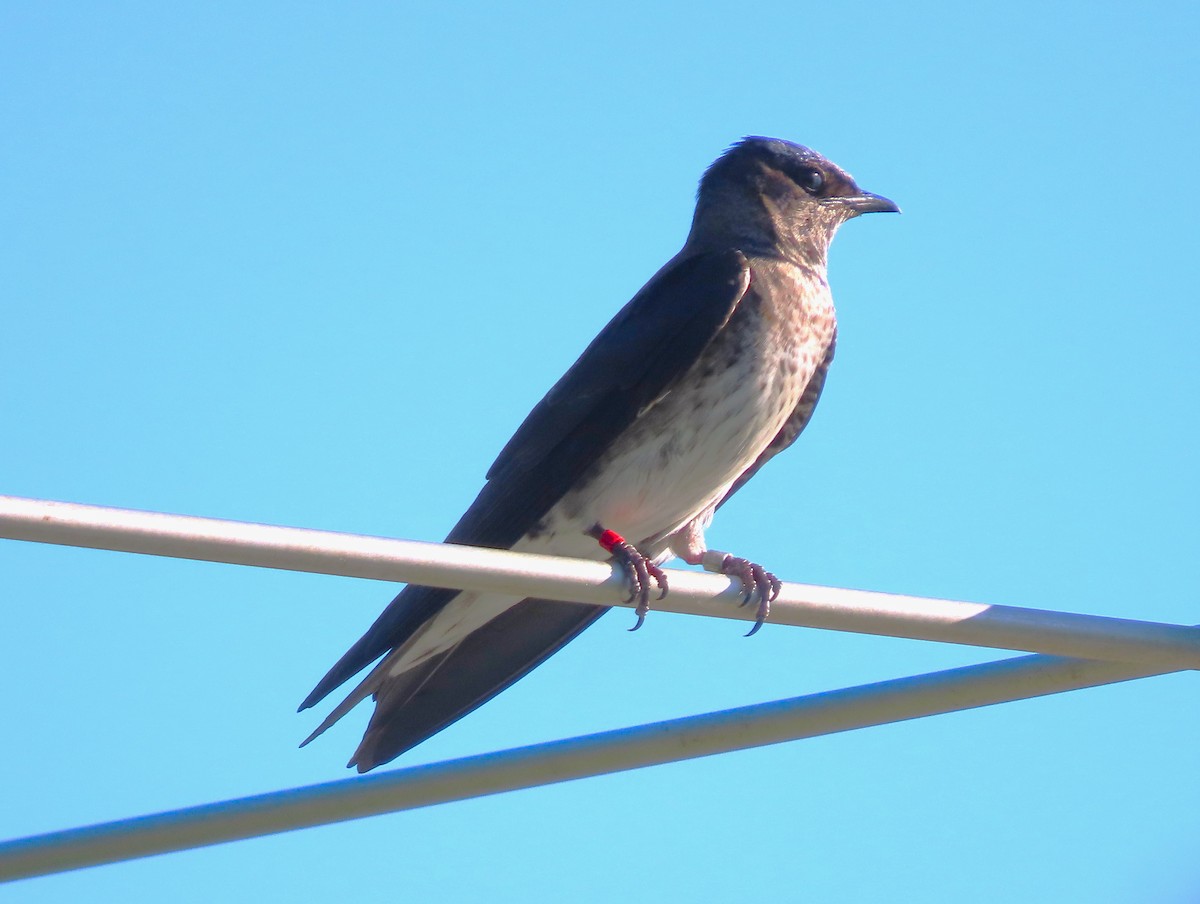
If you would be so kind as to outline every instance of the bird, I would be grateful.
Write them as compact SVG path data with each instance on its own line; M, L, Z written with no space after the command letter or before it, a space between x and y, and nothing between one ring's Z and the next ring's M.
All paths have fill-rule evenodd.
M525 419L491 466L480 494L446 537L448 543L613 561L626 575L640 628L652 601L670 591L662 563L674 556L740 581L744 603L757 602L755 630L759 630L781 585L775 575L751 560L706 547L704 533L718 508L806 428L817 404L836 348L836 316L827 277L827 250L837 229L852 217L871 212L900 212L893 200L860 189L850 174L808 147L779 139L751 135L731 145L700 179L692 225L683 246L610 321ZM369 696L376 707L349 765L364 773L413 748L507 688L595 622L609 607L408 585L326 674L299 707L307 710L372 663L378 663L302 744L308 744Z

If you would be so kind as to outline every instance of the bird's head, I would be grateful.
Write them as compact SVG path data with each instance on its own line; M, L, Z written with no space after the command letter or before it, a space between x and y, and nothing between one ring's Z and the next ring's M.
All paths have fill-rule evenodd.
M737 234L737 238L769 244L783 250L790 249L809 259L815 254L822 262L835 230L845 221L867 212L899 212L898 206L887 198L861 190L850 175L814 150L783 140L752 136L738 142L710 166L700 181L693 235L700 229Z

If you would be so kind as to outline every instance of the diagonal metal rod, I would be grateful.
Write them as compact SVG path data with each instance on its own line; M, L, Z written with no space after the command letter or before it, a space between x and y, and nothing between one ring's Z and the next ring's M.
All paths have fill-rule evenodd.
M1167 670L1142 666L1034 655L1005 660L487 754L199 806L0 843L0 882L71 870L514 790L705 756L1144 677Z
M0 495L0 538L13 539L301 571L590 603L624 605L625 579L607 564L470 547L383 538L12 497ZM1083 658L1145 664L1163 669L1200 669L1200 630L1176 625L1034 609L941 600L787 583L772 606L769 623L910 638ZM748 620L754 619L753 607L739 607L740 589L726 577L675 570L670 572L671 594L654 606L657 610Z

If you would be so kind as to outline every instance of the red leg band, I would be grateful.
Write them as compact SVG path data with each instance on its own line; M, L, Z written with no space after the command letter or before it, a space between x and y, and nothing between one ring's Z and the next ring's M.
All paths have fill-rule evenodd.
M624 538L616 532L609 530L604 530L597 539L600 545L607 551L611 552L615 546L625 543Z

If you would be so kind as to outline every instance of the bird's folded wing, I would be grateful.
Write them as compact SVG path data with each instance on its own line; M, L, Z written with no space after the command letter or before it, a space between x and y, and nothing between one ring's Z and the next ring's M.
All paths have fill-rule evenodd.
M746 258L737 249L689 256L682 254L661 270L609 323L523 422L488 472L488 480L478 497L447 537L447 542L509 549L547 513L636 419L651 414L654 402L692 366L734 312L750 287L751 275ZM393 600L362 638L347 651L301 704L306 709L384 654L400 645L456 595L456 591L408 586ZM548 648L539 661L583 629L566 625L562 638L544 637L535 646ZM492 696L533 665L508 678L495 674Z

